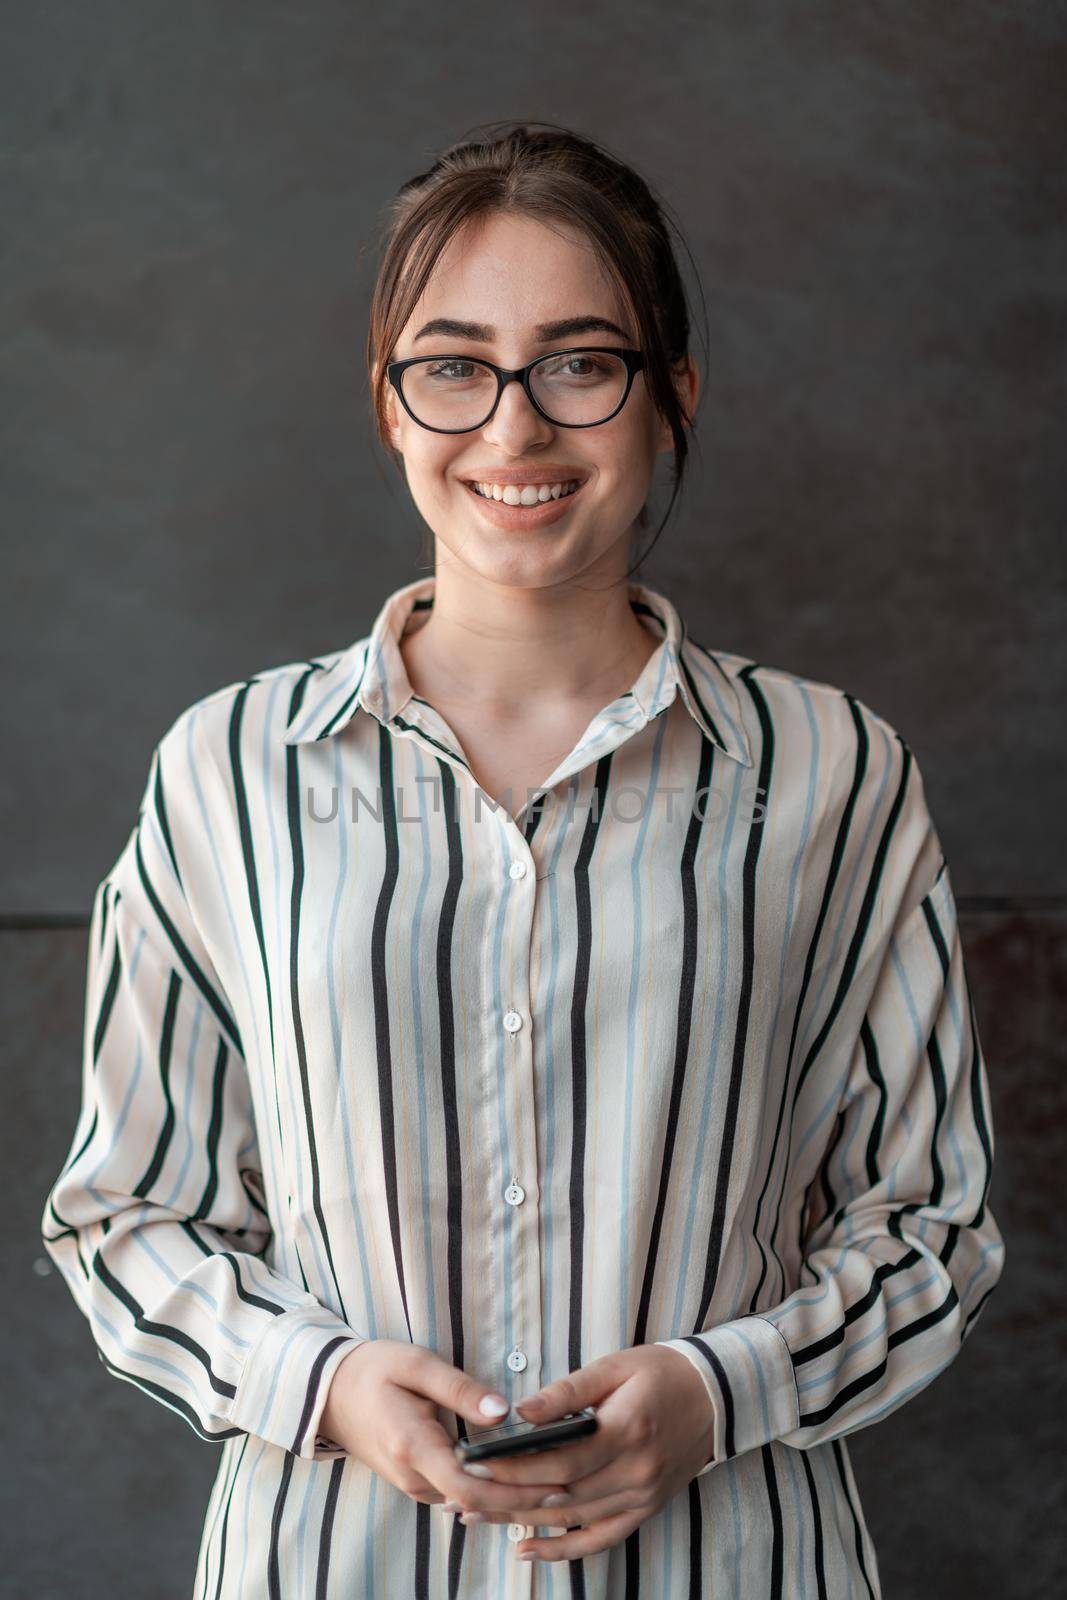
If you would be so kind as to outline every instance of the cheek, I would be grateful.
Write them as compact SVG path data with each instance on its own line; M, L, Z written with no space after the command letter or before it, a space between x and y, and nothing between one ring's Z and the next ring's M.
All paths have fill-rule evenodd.
M425 510L435 507L441 508L454 505L456 493L463 487L454 475L452 455L429 450L419 441L417 447L411 449L410 445L404 452L405 471L408 487L417 505Z
M605 474L623 496L643 499L647 490L647 480L655 465L659 428L648 406L634 408L632 412L628 411L629 401L622 413L602 430L604 437L600 443L604 461Z

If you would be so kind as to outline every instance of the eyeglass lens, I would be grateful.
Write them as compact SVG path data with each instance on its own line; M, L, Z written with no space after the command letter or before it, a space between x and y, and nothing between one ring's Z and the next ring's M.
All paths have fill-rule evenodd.
M590 425L607 419L620 405L627 383L627 366L621 358L606 352L574 352L545 358L530 373L531 388L540 406L555 421L565 425ZM456 358L428 358L405 368L402 378L404 399L418 420L434 428L461 429L476 427L487 419L497 395L497 378L491 369L479 360Z

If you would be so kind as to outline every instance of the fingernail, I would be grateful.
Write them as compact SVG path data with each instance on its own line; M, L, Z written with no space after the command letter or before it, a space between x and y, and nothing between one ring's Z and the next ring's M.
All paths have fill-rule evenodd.
M491 1469L481 1464L474 1463L472 1464L464 1464L463 1470L470 1475L480 1478L491 1479L493 1475Z
M543 1507L550 1507L564 1504L573 1500L573 1495L569 1493L558 1493L550 1495L543 1499L539 1504Z
M480 1402L479 1409L482 1414L495 1417L504 1416L510 1409L509 1402L498 1395L487 1395Z
M450 1500L443 1503L442 1510L451 1513L458 1513L462 1511L462 1505L458 1502Z
M484 1519L483 1514L473 1511L462 1513L459 1520L465 1525L482 1522Z

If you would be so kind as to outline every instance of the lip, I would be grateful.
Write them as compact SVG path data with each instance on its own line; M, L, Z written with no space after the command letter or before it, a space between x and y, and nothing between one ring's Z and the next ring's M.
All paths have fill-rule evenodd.
M537 528L555 521L567 515L573 503L580 495L584 486L584 479L572 494L527 507L506 505L503 501L489 500L478 494L471 484L464 481L463 486L483 515L494 525L505 530L520 531ZM481 478L480 482L493 481Z
M585 470L552 463L543 463L536 466L505 468L487 468L483 471L470 471L463 476L462 482L484 482L503 485L509 484L524 485L577 481L581 486L590 474Z

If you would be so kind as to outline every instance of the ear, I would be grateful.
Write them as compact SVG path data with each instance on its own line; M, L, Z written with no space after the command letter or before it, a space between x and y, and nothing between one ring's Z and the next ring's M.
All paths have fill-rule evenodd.
M692 356L687 354L683 362L674 371L675 386L681 403L690 419L694 413L700 388L700 379L698 370Z
M393 449L400 453L400 431L398 418L397 394L390 383L385 390L384 407L387 434Z
M672 368L672 376L677 394L684 411L689 418L693 416L700 387L700 382L698 370L691 356L687 355L682 361ZM665 420L661 425L658 450L673 450L674 440L669 426ZM691 427L691 422L682 425Z

